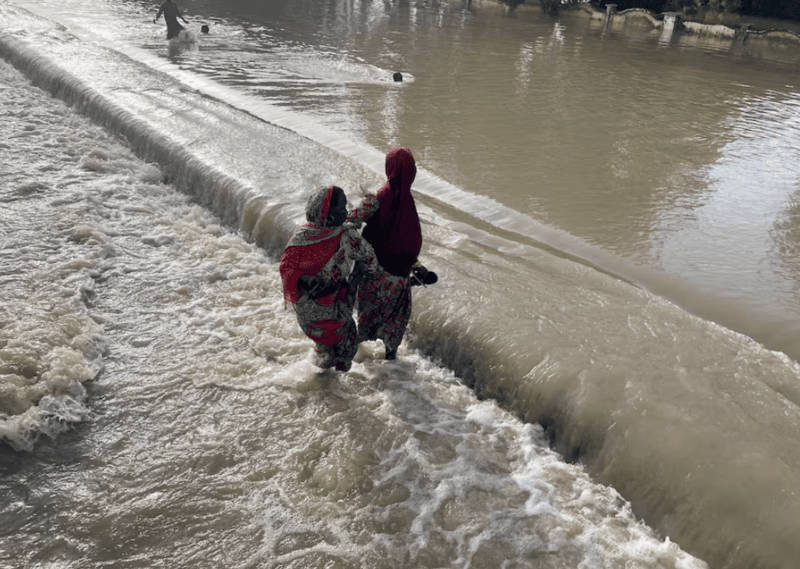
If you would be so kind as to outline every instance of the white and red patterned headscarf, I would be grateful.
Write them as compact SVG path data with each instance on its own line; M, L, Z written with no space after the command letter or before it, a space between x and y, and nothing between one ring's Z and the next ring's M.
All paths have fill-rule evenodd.
M408 148L395 148L387 154L385 168L388 181L376 194L380 203L379 215L368 221L362 235L373 246L381 266L388 272L397 276L408 276L412 266L417 260L422 244L422 234L414 199L411 193L411 187L417 172L414 158Z
M299 298L298 281L302 275L316 275L328 262L338 249L341 234L346 229L342 226L328 227L328 217L335 193L340 193L344 198L344 191L336 186L318 188L310 197L306 207L306 216L308 223L300 227L290 239L281 257L280 270L283 286L285 302L295 304Z

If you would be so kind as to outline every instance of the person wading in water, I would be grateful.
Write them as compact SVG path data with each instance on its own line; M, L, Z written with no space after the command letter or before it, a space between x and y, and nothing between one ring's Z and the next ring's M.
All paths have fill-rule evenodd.
M174 0L166 0L161 6L153 21L155 24L163 13L165 21L167 25L167 38L168 40L179 36L180 32L185 29L185 28L178 23L178 17L185 23L189 24L181 14L174 2Z
M377 260L372 248L354 228L343 225L347 214L347 201L343 190L336 186L318 188L309 198L306 208L306 223L293 234L281 256L280 267L285 302L293 306L299 324L304 333L315 342L315 364L322 369L333 367L338 371L348 371L357 350L357 328L352 316L359 281L365 276L377 270Z
M438 276L420 264L418 258L422 244L421 227L411 189L417 171L414 158L408 148L395 148L387 154L385 166L387 181L375 194L367 193L359 205L350 212L347 221L357 227L366 222L362 236L374 249L379 264L378 268L361 283L358 290L358 342L381 339L384 344L386 360L394 360L412 314L411 286L432 284L438 281Z

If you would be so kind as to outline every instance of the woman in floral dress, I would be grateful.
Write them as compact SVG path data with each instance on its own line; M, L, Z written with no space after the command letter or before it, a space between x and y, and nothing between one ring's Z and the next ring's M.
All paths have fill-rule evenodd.
M309 199L306 209L308 223L299 228L289 241L281 259L280 266L285 301L294 307L299 325L305 334L315 342L315 364L324 369L333 367L338 371L348 371L357 350L357 330L352 316L358 282L364 274L376 270L377 262L371 246L365 242L354 228L343 226L347 213L347 203L343 190L335 186L317 189Z
M395 359L409 321L412 307L411 292L412 279L418 279L420 283L428 284L436 281L436 275L422 267L417 260L422 244L421 228L411 188L416 175L416 166L412 153L406 148L395 148L386 155L386 167L387 183L375 194L366 194L361 203L348 215L348 221L357 227L367 223L361 235L374 249L379 266L370 277L360 284L358 291L358 342L379 339L384 342L386 359Z

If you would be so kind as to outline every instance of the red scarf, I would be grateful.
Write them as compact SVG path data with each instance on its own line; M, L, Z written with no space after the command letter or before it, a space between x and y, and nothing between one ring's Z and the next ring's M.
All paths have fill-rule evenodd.
M283 284L285 302L294 304L298 302L299 296L298 283L301 276L306 275L312 276L317 274L328 262L338 250L341 234L345 230L343 226L339 226L331 228L324 227L325 220L330 210L330 204L333 191L333 186L326 188L321 188L312 196L306 209L306 216L309 222L301 227L290 239L282 255L280 265L280 272Z
M420 223L411 189L416 173L415 161L410 151L406 148L395 148L387 154L385 168L388 181L376 194L380 204L379 215L368 221L362 235L373 246L380 264L387 272L397 276L408 276L412 266L417 260L422 244L422 237Z

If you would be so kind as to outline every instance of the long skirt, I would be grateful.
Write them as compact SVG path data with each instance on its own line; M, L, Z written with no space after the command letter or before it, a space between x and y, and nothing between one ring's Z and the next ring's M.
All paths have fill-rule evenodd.
M346 371L350 369L353 358L357 350L357 329L352 316L353 299L349 298L345 289L338 293L315 300L310 299L307 295L303 295L295 307L298 323L305 334L315 342L315 364L323 369L333 367L338 371Z
M410 281L409 277L399 277L386 272L382 267L378 267L372 276L359 284L357 309L358 313L358 342L382 339L386 349L387 357L391 359L395 354L402 340L410 318L412 307Z

